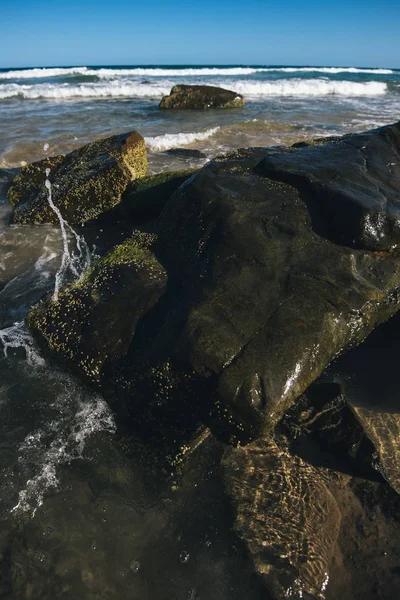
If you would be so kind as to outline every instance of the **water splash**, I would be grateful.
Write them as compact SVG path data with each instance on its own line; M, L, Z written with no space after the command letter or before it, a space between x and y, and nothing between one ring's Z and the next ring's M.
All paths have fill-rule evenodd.
M28 434L18 449L18 462L22 465L32 463L32 457L37 466L33 474L19 491L17 504L10 511L20 516L24 515L33 517L49 492L57 489L59 485L58 470L60 466L68 464L72 461L82 457L87 440L95 433L102 432L115 433L116 426L110 409L104 400L95 394L86 391L71 377L53 369L51 371L46 369L46 377L51 382L61 384L61 390L56 395L51 408L57 411L56 418L44 423L40 428Z
M0 340L3 346L3 352L5 357L8 358L8 350L11 349L24 348L27 361L30 366L41 366L45 364L44 360L40 355L37 350L32 337L27 330L23 321L14 323L12 326L0 330Z
M91 264L91 254L84 238L78 235L75 231L62 216L60 210L54 203L52 197L52 187L49 179L50 169L47 167L45 186L48 191L48 202L51 208L57 216L59 222L62 235L63 247L63 251L61 264L55 276L55 285L53 295L53 301L58 302L59 292L69 273L78 280L82 278L83 273ZM77 254L70 251L69 244L68 233L72 236L75 241Z

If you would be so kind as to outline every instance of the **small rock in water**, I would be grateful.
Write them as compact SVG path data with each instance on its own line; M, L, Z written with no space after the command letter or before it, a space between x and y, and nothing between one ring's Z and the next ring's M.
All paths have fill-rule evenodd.
M187 563L190 557L190 554L186 551L182 551L180 554L179 558L181 563L183 564Z
M136 574L137 573L138 573L140 569L140 565L139 561L135 560L132 560L130 564L130 571L131 571Z

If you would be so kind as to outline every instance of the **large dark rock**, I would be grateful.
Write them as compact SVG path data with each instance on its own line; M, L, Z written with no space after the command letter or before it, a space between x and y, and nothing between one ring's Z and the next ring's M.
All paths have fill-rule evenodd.
M202 85L177 85L172 88L169 96L165 96L161 101L159 107L162 109L192 109L199 110L221 108L242 108L244 104L243 96L232 91L217 87Z
M179 406L181 389L171 374L185 374L195 380L198 389L184 399L197 407L213 402L214 408L208 419L215 431L222 435L233 432L259 436L272 429L284 412L337 355L362 341L376 326L396 312L399 304L400 264L396 241L396 226L382 230L379 245L383 245L388 230L390 252L372 252L367 237L358 235L369 216L374 219L375 201L381 203L388 176L387 160L393 162L390 190L400 189L399 157L398 152L400 128L398 124L365 134L350 136L341 140L288 151L261 148L236 151L216 159L184 183L172 196L154 225L157 240L150 250L168 274L168 284L162 297L148 312L142 311L125 356L121 352L115 368L103 373L103 380L112 381L113 389L119 392L123 388L123 403L151 402L154 372L166 374L162 398L165 405ZM53 329L71 329L68 315L61 311L57 322L52 321L52 303L40 305L30 323L35 334L54 349L48 329L41 324L47 320ZM337 200L342 220L332 224L330 213L325 212L325 189L333 204L331 181L325 177L332 164L346 176ZM108 321L101 317L85 343L92 361L96 330L104 341L112 333ZM299 174L291 177L292 184L278 180L287 176L273 161L292 160L292 172L298 167ZM360 155L358 146L367 144L370 158L359 173L355 168ZM312 187L303 186L306 158L312 152L309 169ZM387 223L392 219L395 197L394 191L386 205ZM71 334L65 342L62 352L67 358L76 340ZM360 204L364 221L347 218L346 205L351 216ZM145 373L150 383L139 390L135 382ZM359 201L352 187L351 175L355 171ZM345 239L340 236L340 222L346 232ZM369 213L364 201L367 196L371 200ZM358 237L358 244L344 243Z
M86 145L65 156L52 157L23 167L20 174L15 179L8 192L8 199L15 207L13 218L13 223L37 223L50 222L58 225L58 218L48 203L48 191L45 186L46 169L50 169L49 179L52 185L52 200L63 216L70 224L85 222L110 209L120 201L122 194L131 180L146 175L147 161L145 142L136 131L100 140Z

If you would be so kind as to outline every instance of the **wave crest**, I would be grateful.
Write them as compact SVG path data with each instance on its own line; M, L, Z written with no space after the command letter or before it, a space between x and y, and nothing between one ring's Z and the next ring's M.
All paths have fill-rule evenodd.
M197 141L204 141L218 132L221 127L214 127L202 132L170 134L168 134L152 137L145 137L144 139L149 150L153 152L159 152L187 145Z
M170 93L172 82L164 81L159 84L151 84L116 80L105 83L84 83L76 85L50 83L46 84L4 84L0 86L0 99L18 97L29 99L109 98L115 97L150 98L159 98ZM376 81L366 82L334 81L327 79L307 79L295 78L293 79L283 79L267 82L261 82L241 80L228 82L220 79L216 84L248 97L289 96L318 96L335 95L351 97L356 96L374 96L386 94L388 84ZM199 83L204 85L204 81Z
M378 68L334 67L318 67L314 66L308 67L205 67L173 68L151 67L119 68L91 68L85 67L49 68L38 68L15 70L0 73L0 80L44 78L73 75L96 76L102 79L131 76L163 77L218 76L243 76L266 72L280 72L284 73L309 72L332 74L346 73L355 74L368 74L387 75L395 73L392 69Z

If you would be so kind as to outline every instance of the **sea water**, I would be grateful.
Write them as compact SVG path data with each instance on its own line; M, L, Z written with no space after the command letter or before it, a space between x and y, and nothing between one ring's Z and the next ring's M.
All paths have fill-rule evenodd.
M136 129L146 138L149 154L150 171L199 165L205 160L189 158L183 160L166 155L165 151L178 147L201 149L208 158L232 148L288 144L315 136L334 135L367 129L396 121L400 113L400 71L388 68L264 66L89 67L91 66L0 70L0 117L2 124L0 147L0 167L16 166L42 158L43 143L49 142L49 154L63 153L95 139L116 133ZM226 111L159 111L158 105L163 95L169 94L172 86L180 83L216 85L241 93L246 99L246 108Z

